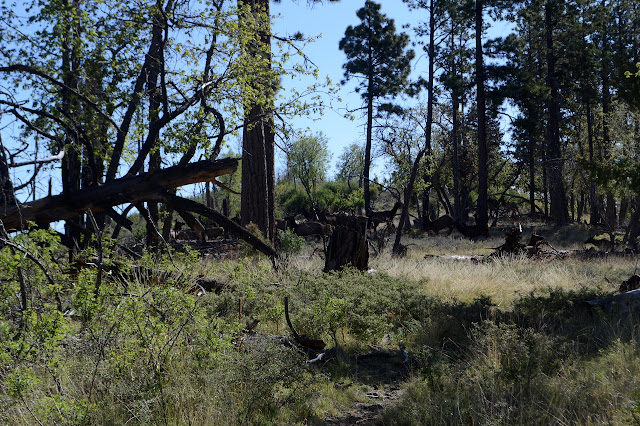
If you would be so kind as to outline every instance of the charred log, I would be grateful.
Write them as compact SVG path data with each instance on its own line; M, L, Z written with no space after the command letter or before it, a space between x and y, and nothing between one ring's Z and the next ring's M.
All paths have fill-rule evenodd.
M339 270L348 265L350 265L360 270L367 270L369 257L367 237L367 218L353 216L351 220L344 219L344 225L338 225L334 229L327 248L324 272Z

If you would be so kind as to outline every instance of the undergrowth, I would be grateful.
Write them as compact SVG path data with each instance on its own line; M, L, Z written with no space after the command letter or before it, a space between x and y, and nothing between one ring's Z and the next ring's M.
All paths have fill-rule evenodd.
M383 255L371 260L371 271L348 270L324 275L320 259L302 259L298 240L287 241L287 260L275 271L268 260L251 253L236 261L201 261L196 253L148 253L134 262L120 255L113 241L103 240L99 252L89 250L69 265L54 233L38 231L16 237L0 251L0 424L322 424L324 417L349 412L356 402L368 403L370 390L393 386L407 389L396 405L386 405L379 420L385 424L627 424L640 422L640 340L637 314L618 314L588 309L584 302L613 294L619 282L634 272L634 259L534 261L520 257L505 257L486 262L428 258L414 246L405 260ZM284 318L284 297L288 299L291 321L298 333L322 340L332 349L333 359L308 364L309 356L291 343L291 331ZM386 357L370 370L354 356L377 351L394 355L401 348L408 350L409 362ZM195 282L200 278L214 278L221 286L204 294Z

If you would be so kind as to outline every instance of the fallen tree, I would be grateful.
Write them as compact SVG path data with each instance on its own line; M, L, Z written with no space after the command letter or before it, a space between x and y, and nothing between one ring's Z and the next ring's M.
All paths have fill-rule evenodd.
M38 226L45 227L53 222L69 219L83 214L90 210L94 213L104 212L108 215L114 215L109 209L114 206L125 204L133 204L146 201L161 202L162 198L160 191L177 188L185 185L213 180L215 177L235 172L238 165L238 160L229 158L218 160L205 160L181 166L170 167L154 173L143 173L135 176L118 179L99 186L94 186L78 190L72 193L46 197L35 201L8 206L5 210L1 212L0 218L8 232L25 229L28 222L35 222Z
M122 178L100 185L78 190L72 193L46 197L32 202L18 203L3 210L0 219L8 232L27 229L29 222L33 222L40 227L47 227L53 222L71 219L89 212L105 214L124 226L128 227L127 219L114 210L114 206L125 204L137 204L145 202L156 202L163 203L198 214L212 218L223 227L244 240L258 250L272 257L277 256L274 249L249 232L221 214L199 203L173 195L170 190L186 185L208 181L214 181L216 177L232 173L237 169L239 160L229 158L216 160L205 160L184 165L173 166L162 170Z
M315 102L299 106L284 100L286 107L273 111L275 83L286 74L314 72L313 67L297 66L265 67L264 55L271 55L267 44L247 45L268 21L268 13L248 12L250 5L234 1L220 1L213 5L203 3L141 1L138 8L131 8L127 2L110 2L103 10L80 1L65 7L50 7L45 2L18 14L0 12L4 19L3 40L22 40L20 47L6 52L0 67L0 113L4 122L0 134L0 219L8 231L25 230L29 221L45 227L54 222L63 222L62 241L69 249L69 260L91 244L91 236L105 231L108 217L117 223L113 236L122 228L132 228L126 213L135 207L146 222L146 247L156 247L170 236L173 214L178 213L186 224L202 233L205 227L176 199L171 209L164 201L175 188L198 182L215 182L216 177L236 170L237 160L215 160L223 150L225 137L240 131L258 133L265 120L277 113L281 118L302 113ZM264 253L274 255L273 249L221 217L226 227ZM256 198L263 195L257 186L244 184L241 196L257 191ZM290 54L284 48L273 56L282 66ZM300 53L296 37L278 39ZM267 155L261 159L254 155L256 161L274 161ZM189 38L180 37L185 31L194 33ZM123 212L113 208L129 203ZM139 20L140 9L149 19ZM122 22L135 22L135 26L122 26ZM25 40L23 33L34 35Z

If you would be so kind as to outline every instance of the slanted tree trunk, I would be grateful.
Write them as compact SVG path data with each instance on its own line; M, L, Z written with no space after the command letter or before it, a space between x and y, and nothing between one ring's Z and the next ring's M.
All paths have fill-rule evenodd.
M44 227L55 221L66 220L83 215L90 209L95 214L99 212L113 213L110 208L117 205L150 201L162 202L162 197L157 197L158 191L171 189L195 183L213 180L215 177L235 172L239 161L232 159L222 159L220 160L206 160L189 164L185 166L175 166L158 171L154 174L146 173L120 178L100 186L93 186L76 191L73 197L68 197L64 194L48 197L16 206L7 206L5 211L0 212L0 217L7 231L19 230L25 227L28 221L34 222L38 225Z

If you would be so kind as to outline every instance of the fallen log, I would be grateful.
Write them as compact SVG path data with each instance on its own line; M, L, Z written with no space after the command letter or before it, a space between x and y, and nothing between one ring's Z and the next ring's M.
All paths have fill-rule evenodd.
M640 275L634 274L629 279L622 282L619 288L620 294L594 300L584 302L590 308L598 308L602 309L609 314L626 314L640 307Z
M175 209L186 210L211 218L228 230L260 251L273 258L277 256L276 251L257 237L221 214L199 203L170 194L168 190L191 184L213 180L218 176L233 173L237 168L239 160L231 158L215 160L205 160L180 166L174 166L159 171L140 174L135 176L121 178L105 184L79 190L72 193L48 197L16 206L7 207L0 216L0 220L8 232L27 229L27 222L34 222L41 227L46 227L53 222L70 219L81 215L91 210L93 214L104 212L108 214L113 211L113 206L124 204L138 204L144 202L157 202L169 204Z
M603 309L606 314L625 314L637 309L640 307L640 289L636 289L620 294L599 299L584 302L590 309L599 308Z
M206 160L185 165L170 167L160 171L140 174L132 177L121 178L105 184L86 188L67 194L47 197L34 201L7 207L0 216L1 221L8 232L19 230L27 228L27 222L35 222L38 226L45 227L54 222L73 218L81 215L91 210L94 214L104 212L108 214L113 206L124 204L132 204L149 201L154 202L162 202L162 196L159 191L171 189L195 183L214 180L218 176L233 173L238 167L238 159L227 158L218 160Z

